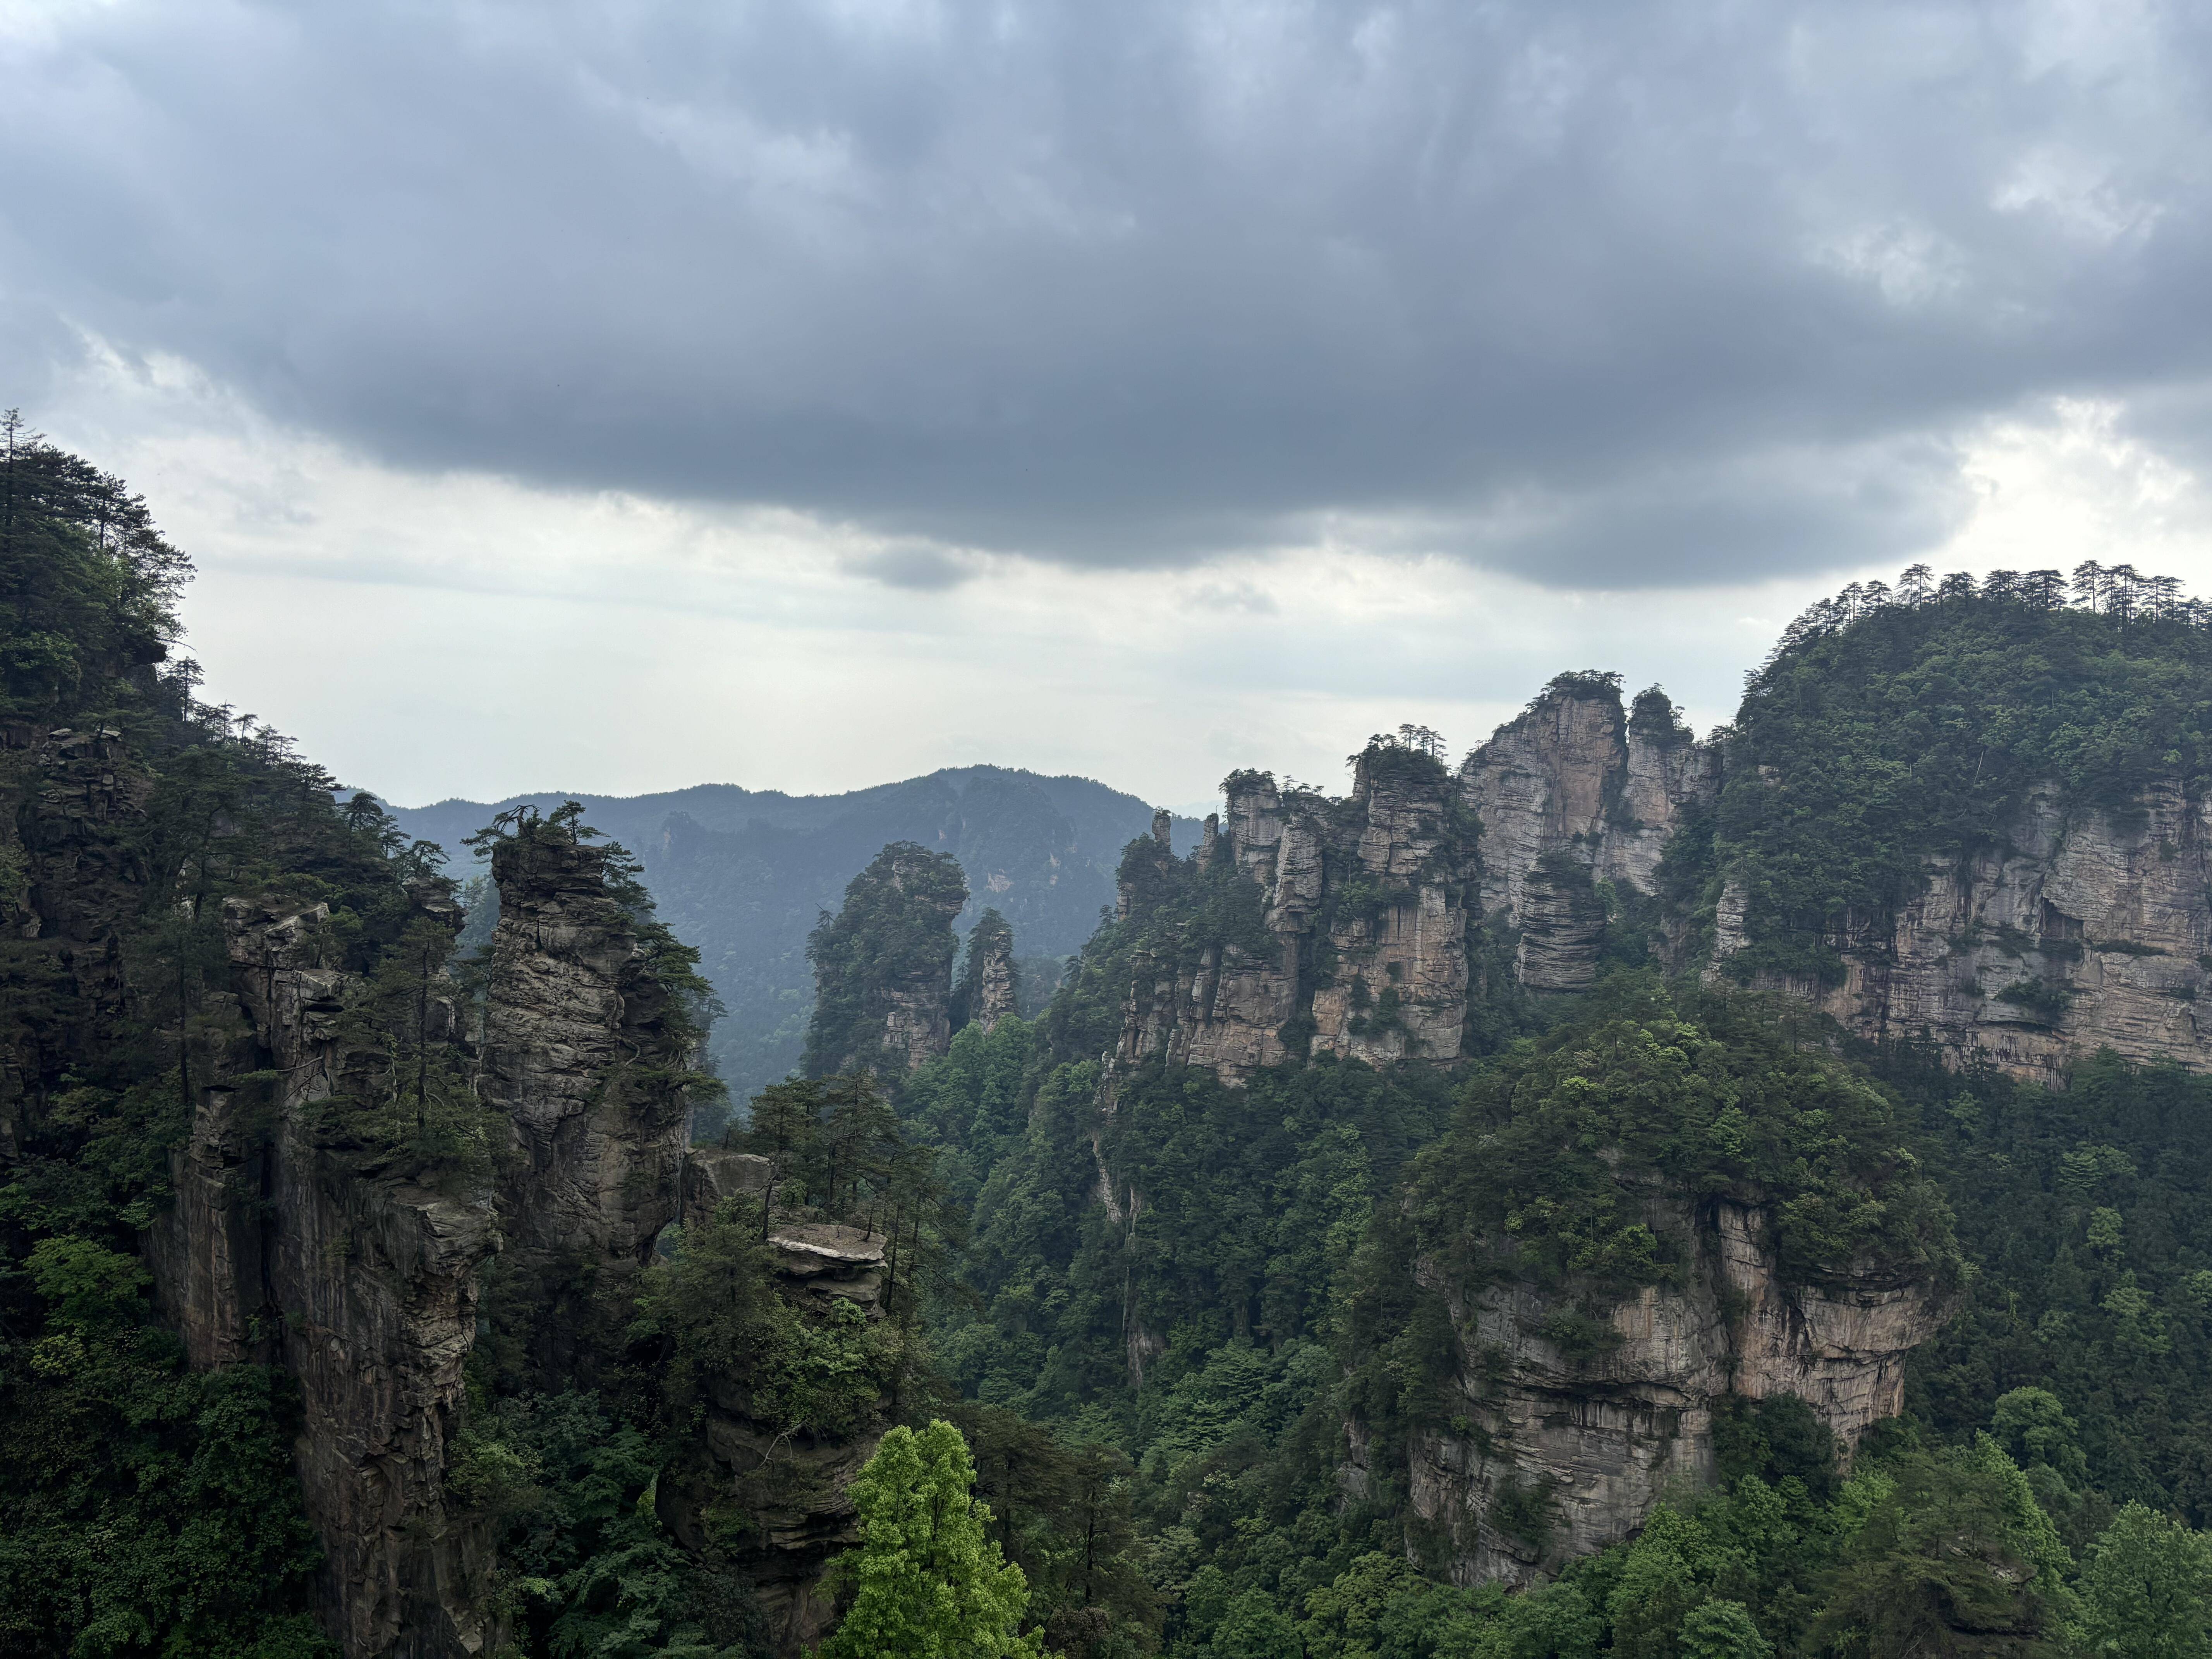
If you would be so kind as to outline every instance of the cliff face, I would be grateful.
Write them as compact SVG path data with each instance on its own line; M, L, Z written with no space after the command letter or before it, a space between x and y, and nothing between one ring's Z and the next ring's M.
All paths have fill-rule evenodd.
M2108 1046L2130 1059L2212 1066L2212 1032L2200 1032L2197 1010L2212 953L2212 799L2191 799L2177 781L2151 787L2124 809L2068 803L2055 785L2036 788L1981 849L1964 860L1929 859L1921 889L1893 914L1854 919L1825 940L1844 964L1838 981L1762 972L1751 982L1810 1001L1856 1034L1872 1039L1927 1039L1957 1064L1985 1058L2016 1075L2056 1081L2073 1059ZM1651 897L1665 844L1690 812L1713 807L1726 773L1724 750L1666 730L1640 734L1610 690L1556 689L1469 757L1460 772L1461 799L1483 824L1479 845L1482 907L1519 933L1516 972L1531 990L1579 990L1594 980L1607 917L1595 884L1607 881ZM1728 958L1749 944L1742 884L1726 878L1725 848L1709 971L1724 975ZM1687 940L1690 917L1661 918L1670 942Z
M704 1433L656 1491L657 1514L672 1534L694 1553L722 1556L749 1582L777 1651L793 1654L818 1644L834 1624L835 1607L822 1583L830 1558L859 1540L857 1516L847 1496L848 1486L881 1439L880 1428L844 1438L779 1433L737 1378L716 1377L705 1409ZM786 1221L770 1231L776 1291L806 1318L836 1317L839 1304L854 1310L872 1325L884 1318L886 1241L848 1224ZM688 1228L702 1226L731 1198L757 1200L768 1188L768 1159L701 1147L693 1150L685 1180L684 1218Z
M447 1194L367 1166L320 1110L366 1057L348 1047L341 1023L349 976L323 966L329 911L232 898L222 909L238 1018L197 1100L190 1141L171 1157L175 1201L149 1231L146 1251L164 1311L201 1368L247 1360L282 1363L298 1377L305 1413L295 1449L307 1515L325 1547L327 1619L349 1656L447 1656L482 1651L493 1632L471 1596L487 1553L481 1530L448 1508L442 1483L465 1395L461 1368L476 1334L477 1271L495 1243L489 1194Z
M628 1322L636 1279L659 1231L676 1218L687 1131L685 1097L666 1077L690 1060L666 1030L667 994L642 957L633 919L605 889L604 850L546 835L524 835L498 843L492 861L501 900L483 1042L482 1094L511 1121L516 1146L500 1192L508 1298L532 1325L532 1355L550 1385L592 1378Z
M2212 930L2212 800L2190 800L2177 784L2147 790L2130 812L2065 805L2052 789L2036 792L2021 807L1997 842L1964 861L1929 860L1923 889L1892 918L1881 918L1833 939L1846 970L1837 986L1769 976L1761 982L1808 999L1855 1031L1873 1038L1927 1036L1957 1064L1984 1055L2013 1074L2056 1080L2072 1057L2109 1047L2133 1060L2176 1060L2197 1068L2212 1064L2212 1039L2198 1013ZM1745 943L1740 889L1723 894L1717 935L1716 971Z
M1410 750L1372 750L1360 758L1348 801L1281 791L1267 774L1240 774L1228 781L1226 827L1210 818L1195 868L1231 872L1251 884L1256 927L1188 951L1153 948L1138 953L1115 1063L1123 1068L1154 1058L1210 1067L1230 1081L1287 1058L1300 1048L1380 1063L1407 1058L1449 1060L1459 1055L1468 994L1467 908L1473 827L1456 809L1449 777L1439 764ZM1143 914L1149 885L1167 880L1174 859L1162 823L1149 860L1124 864L1121 916Z
M1458 776L1462 801L1480 822L1481 911L1518 932L1517 976L1532 990L1564 991L1583 988L1594 979L1606 914L1595 884L1607 881L1650 895L1665 847L1688 812L1716 800L1722 778L1721 754L1715 747L1693 743L1674 725L1672 710L1639 698L1647 717L1630 721L1614 690L1601 684L1569 680L1547 690L1530 708L1468 757Z
M1566 1561L1632 1536L1672 1486L1708 1483L1713 1472L1713 1407L1724 1398L1796 1395L1832 1430L1846 1455L1870 1424L1901 1410L1905 1362L1911 1349L1936 1333L1948 1310L1928 1287L1874 1274L1815 1288L1784 1282L1758 1211L1724 1202L1701 1218L1680 1209L1662 1222L1698 1237L1698 1273L1685 1289L1651 1287L1613 1310L1597 1354L1576 1358L1546 1333L1568 1304L1521 1285L1489 1286L1470 1296L1423 1262L1423 1281L1444 1291L1465 1352L1480 1359L1448 1378L1449 1426L1417 1430L1409 1443L1409 1500L1415 1515L1443 1530L1456 1582L1527 1583Z

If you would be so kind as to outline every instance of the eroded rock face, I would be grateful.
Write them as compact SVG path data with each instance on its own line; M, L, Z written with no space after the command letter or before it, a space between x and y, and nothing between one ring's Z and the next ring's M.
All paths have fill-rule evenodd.
M1939 1328L1949 1309L1930 1285L1875 1275L1817 1287L1786 1284L1778 1272L1759 1211L1725 1202L1698 1220L1678 1210L1668 1224L1701 1234L1698 1276L1684 1290L1652 1287L1611 1310L1607 1345L1591 1358L1575 1359L1544 1332L1567 1304L1524 1285L1491 1286L1468 1297L1424 1264L1423 1280L1444 1291L1466 1354L1495 1358L1453 1376L1449 1414L1467 1426L1424 1429L1411 1436L1407 1473L1412 1510L1449 1537L1455 1582L1529 1583L1569 1560L1632 1536L1670 1489L1710 1483L1714 1407L1728 1397L1800 1396L1826 1422L1847 1455L1870 1424L1901 1410L1905 1358Z
M974 1024L988 1034L1003 1018L1018 1012L1018 1000L1012 930L995 910L987 910L970 933L968 944L968 964L956 998L956 1017L963 1023Z
M1482 913L1520 933L1517 975L1530 989L1571 992L1594 981L1605 918L1594 884L1610 881L1650 895L1666 844L1690 811L1717 800L1723 771L1718 749L1690 741L1661 698L1632 723L1615 691L1597 684L1548 689L1531 708L1469 756L1460 772L1461 799L1480 820Z
M2056 1081L2072 1059L2108 1046L2130 1059L2212 1066L2212 1015L2199 1017L2199 1000L2212 984L2205 964L2212 932L2212 800L2191 801L2172 783L2147 792L2131 813L2063 804L2055 789L2035 792L2020 808L1999 843L1964 861L1929 860L1923 890L1896 914L1851 930L1835 941L1846 966L1840 986L1773 979L1766 984L1808 998L1853 1030L1874 1038L1926 1037L1957 1063L1984 1055L2014 1075ZM1717 966L1746 943L1741 892L1724 899L1715 954Z
M2212 948L2212 801L2191 800L2172 782L2152 789L2125 810L2066 804L2055 786L2033 792L1990 845L1965 860L1930 860L1923 889L1895 914L1853 919L1829 942L1845 964L1840 983L1765 974L1755 983L1805 999L1864 1037L1930 1041L1955 1064L1984 1057L2014 1075L2056 1082L2075 1059L2108 1046L2130 1059L2212 1066L2212 1033L2200 1033L2197 1004L2211 981L2203 961ZM1471 756L1460 772L1462 802L1480 819L1481 904L1519 933L1516 975L1532 990L1579 990L1594 979L1605 925L1593 884L1609 880L1650 895L1664 845L1688 812L1717 801L1724 771L1722 750L1667 730L1639 733L1609 691L1554 690ZM1742 884L1725 879L1712 921L1711 972L1752 942ZM1687 917L1666 917L1672 936L1686 938Z
M1441 768L1417 767L1402 752L1370 750L1358 759L1350 807L1338 840L1350 839L1332 874L1338 900L1327 931L1330 966L1317 968L1311 1003L1312 1051L1381 1063L1403 1059L1449 1060L1458 1056L1466 1014L1468 970L1464 883L1472 850L1452 814L1451 785Z
M465 1395L462 1366L476 1333L478 1269L495 1245L489 1193L442 1193L378 1173L333 1146L317 1115L357 1061L340 1036L345 975L321 965L327 909L231 899L222 915L240 1019L227 1051L209 1056L211 1080L199 1091L190 1140L171 1158L176 1202L149 1230L146 1251L161 1307L198 1367L247 1361L283 1364L299 1379L304 1414L296 1450L307 1515L324 1547L326 1619L349 1658L427 1659L483 1651L495 1632L473 1602L488 1548L480 1526L448 1506L443 1480ZM279 1077L277 1085L239 1083L250 1073Z
M781 1433L736 1380L723 1376L712 1384L702 1441L658 1486L656 1513L672 1534L691 1552L725 1560L750 1583L778 1652L795 1654L818 1644L834 1625L835 1604L823 1589L823 1576L831 1558L859 1541L857 1518L848 1489L881 1439L881 1428L841 1440ZM887 1242L880 1236L840 1224L782 1222L770 1231L779 1291L812 1317L830 1316L837 1303L854 1308L872 1322L884 1318ZM688 1181L690 1191L702 1194L718 1184L748 1191L766 1175L728 1164L724 1153L717 1174ZM696 1223L712 1210L687 1206L687 1220Z
M501 899L484 1027L481 1092L511 1121L517 1149L503 1182L499 1206L506 1243L501 1268L509 1297L533 1326L531 1352L550 1387L589 1382L628 1322L637 1278L659 1234L678 1213L688 1118L684 1094L665 1074L683 1069L690 1057L667 1025L668 995L642 957L633 919L605 890L604 850L546 834L523 834L499 842L491 862Z
M1360 760L1351 799L1336 802L1304 791L1285 794L1267 774L1240 774L1228 781L1225 823L1203 841L1196 859L1239 873L1257 888L1261 929L1249 940L1206 944L1191 960L1152 951L1138 952L1115 1063L1121 1070L1152 1059L1208 1067L1231 1083L1291 1056L1297 1047L1381 1063L1407 1058L1449 1060L1459 1055L1468 990L1466 897L1472 828L1455 810L1453 786L1441 768L1413 755L1372 752ZM1143 909L1145 892L1125 879L1120 913L1124 920ZM1158 856L1164 872L1171 857L1163 839Z

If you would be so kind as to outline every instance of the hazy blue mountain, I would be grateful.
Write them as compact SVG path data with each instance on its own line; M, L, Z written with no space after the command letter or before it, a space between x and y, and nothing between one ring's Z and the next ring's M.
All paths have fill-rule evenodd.
M998 909L1012 924L1019 957L1062 957L1079 950L1115 896L1113 874L1123 845L1149 830L1154 808L1137 798L1085 778L973 765L838 795L799 796L715 784L630 798L548 791L489 803L452 799L423 807L391 809L406 832L447 847L453 872L465 877L475 867L461 842L501 811L526 801L548 810L571 798L585 805L587 822L638 854L661 915L702 954L702 964L728 1009L711 1039L715 1061L738 1100L797 1065L812 997L805 940L823 911L836 909L846 885L888 842L907 839L952 854L967 875L972 898L957 924L963 934L986 905ZM1200 835L1197 819L1177 818L1175 840L1186 851ZM1040 976L1032 959L1023 976L1026 993Z

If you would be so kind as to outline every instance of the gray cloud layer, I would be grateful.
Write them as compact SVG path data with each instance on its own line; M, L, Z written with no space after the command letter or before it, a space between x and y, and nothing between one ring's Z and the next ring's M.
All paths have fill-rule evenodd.
M2164 442L2195 452L2211 433L2206 24L2188 7L1680 3L975 3L270 6L166 2L96 8L0 45L0 337L26 404L86 328L127 349L181 353L276 412L410 466L490 468L537 481L796 507L899 538L1136 566L1340 530L1567 584L1679 584L1911 556L1962 512L1956 445L1980 422L2066 393L2136 400ZM879 559L884 580L942 586L958 568L925 548Z

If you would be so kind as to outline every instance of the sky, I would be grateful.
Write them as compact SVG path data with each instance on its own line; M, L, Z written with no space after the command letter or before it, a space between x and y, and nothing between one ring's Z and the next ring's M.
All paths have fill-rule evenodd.
M345 781L404 804L554 788L629 793L710 781L818 792L981 761L1090 775L1165 805L1198 806L1229 769L1255 764L1334 788L1367 732L1417 720L1472 747L1562 669L1614 668L1714 725L1790 616L1843 583L1925 561L1943 570L2128 562L2212 588L2212 13L2153 4L1472 3L828 0L319 5L0 0L0 402L135 486L200 569L185 614L209 696L284 728Z

